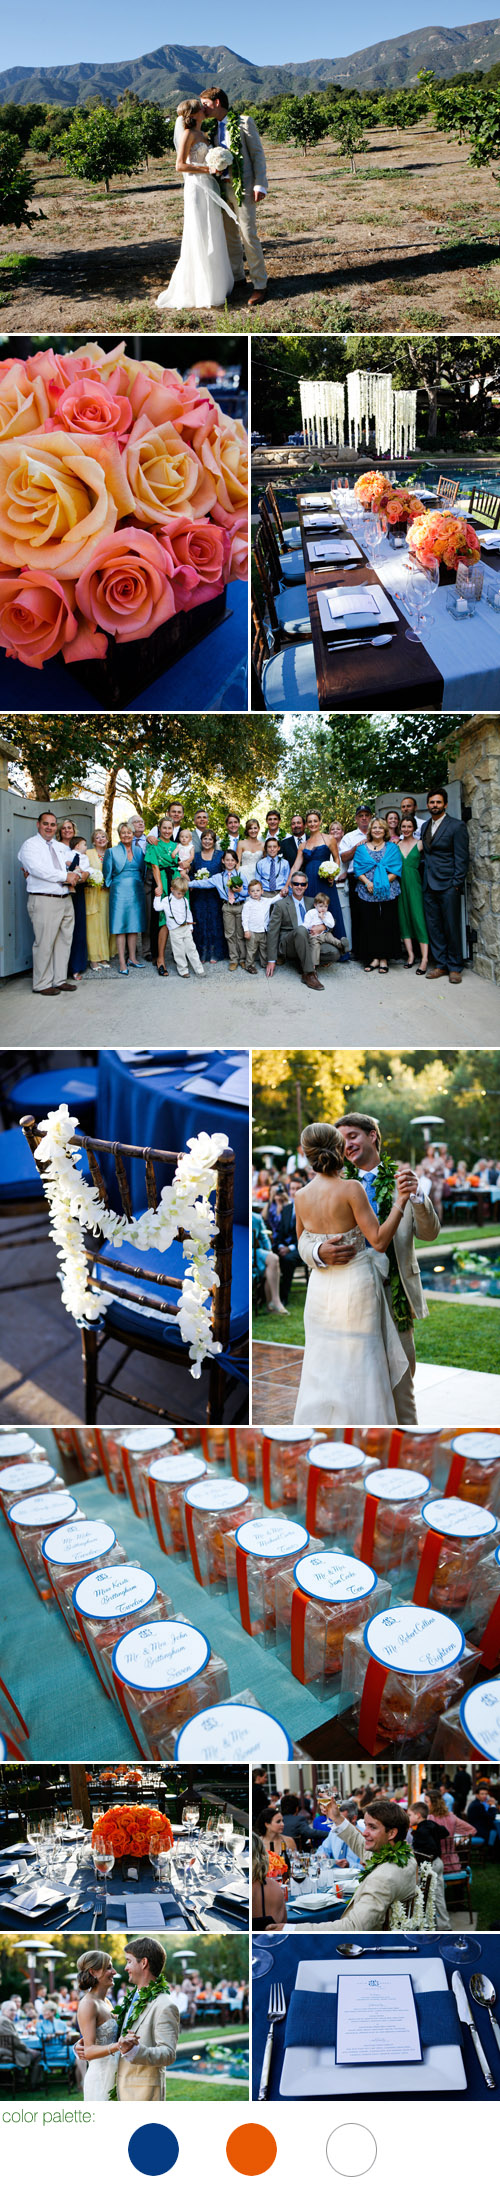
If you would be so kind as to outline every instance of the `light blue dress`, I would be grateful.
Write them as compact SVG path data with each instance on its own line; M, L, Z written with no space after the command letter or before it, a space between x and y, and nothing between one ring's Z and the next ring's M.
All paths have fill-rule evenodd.
M115 934L140 933L146 929L146 903L143 881L145 870L144 856L138 845L134 845L130 861L120 841L116 846L108 847L105 852L102 865L104 882L109 889L109 916L110 930Z

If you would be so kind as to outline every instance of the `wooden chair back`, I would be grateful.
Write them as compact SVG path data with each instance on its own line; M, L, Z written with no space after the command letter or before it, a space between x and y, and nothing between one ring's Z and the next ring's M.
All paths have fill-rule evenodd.
M278 538L279 546L282 551L285 549L285 538L283 525L280 511L274 487L272 483L268 481L265 488L265 496L273 518L275 523Z
M261 527L270 571L274 589L277 593L282 583L282 573L278 543L269 511L266 501L263 497L259 502L259 509L261 521Z
M472 521L479 520L492 528L497 528L500 524L500 495L484 489L473 488L470 498L469 507L469 517Z
M256 571L262 593L264 607L268 614L273 635L277 634L279 625L272 579L265 537L261 527L257 534L254 545L254 558Z
M437 494L447 506L451 507L455 504L460 485L458 481L453 480L440 475L437 486Z

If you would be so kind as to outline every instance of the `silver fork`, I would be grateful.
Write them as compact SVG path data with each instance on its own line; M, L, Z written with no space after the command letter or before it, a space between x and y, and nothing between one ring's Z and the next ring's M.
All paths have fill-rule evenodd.
M273 2047L274 2033L274 2026L286 2017L286 2005L282 1985L278 1983L271 1987L268 2009L269 2027L266 2042L258 2096L259 2101L266 2098L269 2080Z

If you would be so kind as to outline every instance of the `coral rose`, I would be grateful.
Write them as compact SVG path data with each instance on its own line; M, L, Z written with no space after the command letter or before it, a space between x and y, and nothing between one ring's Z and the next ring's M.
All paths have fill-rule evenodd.
M131 404L127 397L116 395L119 369L104 386L97 377L83 376L68 387L59 397L54 421L68 432L80 439L82 434L90 435L115 434L119 442L125 440L133 418Z
M188 445L170 421L155 428L144 413L135 423L131 432L125 456L127 475L135 506L135 518L144 524L160 528L168 517L179 512L192 519L205 515L215 501L217 488L201 459Z
M79 442L56 427L33 436L0 442L0 562L21 570L26 566L56 573L60 579L75 578L82 572L97 543L115 529L119 517L129 514L134 506L120 453L115 439L84 436Z
M245 582L248 577L248 527L246 517L244 523L237 521L232 523L228 539L229 547L229 560L225 574L225 580L238 580Z
M144 638L173 616L176 606L170 576L174 570L174 559L168 549L153 536L133 527L126 527L100 541L76 585L76 602L89 626L96 626L113 635L118 643Z
M202 461L208 477L212 476L215 487L215 499L212 506L212 517L223 526L227 524L227 517L246 508L248 495L248 438L243 424L240 420L231 421L216 407L217 419L206 428L195 429L192 437L193 447Z
M225 532L205 518L192 522L181 517L167 521L160 538L171 550L176 563L172 582L177 610L188 608L212 599L223 590L227 562L228 538Z
M171 420L188 442L195 427L207 427L216 416L216 407L210 395L199 390L192 379L185 383L175 369L164 369L160 379L153 380L147 366L140 366L135 362L126 361L118 370L119 387L128 390L134 420L145 414L153 426L159 426ZM136 371L132 377L127 374L126 367L134 367Z
M68 646L77 637L78 625L72 606L72 591L53 576L40 572L33 571L7 578L0 577L0 643L8 655L35 669L41 669L46 661Z
M24 362L13 360L7 361L6 370L0 378L0 438L3 442L7 438L37 431L50 414L50 403L43 379L38 375L33 381L28 377Z

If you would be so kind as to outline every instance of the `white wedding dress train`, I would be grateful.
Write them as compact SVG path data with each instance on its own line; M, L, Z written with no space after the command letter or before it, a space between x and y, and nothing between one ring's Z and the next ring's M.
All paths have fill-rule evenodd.
M207 146L194 146L188 162L194 174L184 176L184 220L180 256L167 289L159 294L157 304L161 309L208 308L222 305L235 285L225 234L223 203L214 180L205 166Z
M338 1239L338 1243L355 1245L355 1257L346 1266L311 1269L307 1290L304 1319L305 1348L300 1387L293 1421L304 1426L356 1424L393 1425L396 1419L393 1392L407 1370L407 1360L389 1310L384 1292L384 1278L389 1272L388 1256L372 1254L357 1226Z
M118 2051L116 2055L111 2055L91 2061L87 2066L84 2082L83 2095L85 2103L90 2100L106 2100L114 2084L118 2059ZM113 2042L117 2036L117 2019L113 2015L96 2028L96 2045L102 2045Z

